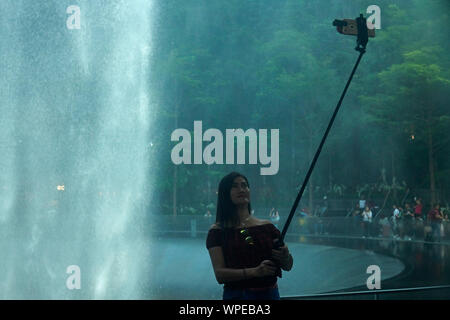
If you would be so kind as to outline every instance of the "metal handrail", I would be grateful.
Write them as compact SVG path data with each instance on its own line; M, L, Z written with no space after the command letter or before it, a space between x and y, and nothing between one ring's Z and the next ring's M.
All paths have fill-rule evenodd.
M363 291L341 292L328 293L318 294L302 295L292 296L281 296L281 300L297 299L314 298L321 298L341 296L362 295L377 295L387 293L409 292L416 291L436 290L441 289L450 289L450 285L442 285L438 286L417 287L411 288L389 289L376 289Z

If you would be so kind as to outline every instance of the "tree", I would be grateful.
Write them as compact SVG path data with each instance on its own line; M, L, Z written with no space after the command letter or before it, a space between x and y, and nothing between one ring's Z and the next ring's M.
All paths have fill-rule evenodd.
M437 201L435 171L436 161L435 157L436 149L449 144L449 140L444 130L448 129L450 122L450 115L446 101L447 93L450 88L450 78L439 64L440 58L444 55L439 47L428 47L407 52L403 54L404 62L393 65L378 74L380 82L380 92L373 97L362 97L367 110L372 116L372 120L380 124L385 128L389 128L391 134L396 133L401 135L405 144L407 139L417 144L425 144L427 152L429 184L431 192L431 199L433 203ZM438 142L436 137L447 137Z

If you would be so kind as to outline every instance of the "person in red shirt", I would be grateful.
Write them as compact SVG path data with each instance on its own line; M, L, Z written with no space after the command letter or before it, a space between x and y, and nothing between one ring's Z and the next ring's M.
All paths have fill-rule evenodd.
M416 199L416 203L414 207L414 232L413 232L415 239L417 236L418 230L423 227L423 221L422 214L423 206L420 199Z
M209 230L206 241L206 246L209 252L216 279L219 284L224 284L223 300L246 300L276 300L280 298L277 283L277 274L281 275L280 268L286 271L292 270L293 259L286 245L277 250L273 249L275 240L280 237L280 232L270 221L258 219L251 215L250 188L246 177L236 172L232 172L223 178L219 185L216 218L216 222Z
M435 204L434 208L428 213L427 221L431 224L432 230L433 240L435 235L436 237L439 242L441 237L440 235L441 225L443 218L443 217L440 212L440 206L439 204Z
M420 199L417 199L416 201L416 205L414 207L414 214L415 218L422 218L422 214L423 206Z

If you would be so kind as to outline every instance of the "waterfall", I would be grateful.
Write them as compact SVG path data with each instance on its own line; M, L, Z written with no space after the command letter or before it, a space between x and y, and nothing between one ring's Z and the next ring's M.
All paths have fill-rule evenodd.
M5 0L0 3L3 18L0 23L0 96L1 100L0 137L0 238L0 299L128 299L151 298L141 282L151 266L151 252L145 230L149 220L146 206L152 192L152 162L150 137L156 123L152 117L155 108L148 79L151 68L152 38L154 9L152 0L78 1L29 1ZM80 29L69 29L66 24L71 15L66 9L73 4L80 8ZM70 289L66 282L73 274L66 271L72 264L79 267L81 289Z

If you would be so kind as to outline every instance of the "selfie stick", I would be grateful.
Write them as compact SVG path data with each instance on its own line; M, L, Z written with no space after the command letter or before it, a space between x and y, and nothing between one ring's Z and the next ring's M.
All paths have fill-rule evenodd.
M284 246L284 239L288 228L303 194L316 163L326 139L335 119L354 74L365 51L368 40L368 30L365 17L361 14L359 18L356 19L357 29L357 47L354 49L360 52L360 53L342 94L329 123L324 135L316 152L306 176L288 217L282 230L281 235L274 247L277 248ZM342 27L347 26L347 21L334 20L333 25L337 27L339 33L350 34L352 33L348 33L342 32Z

